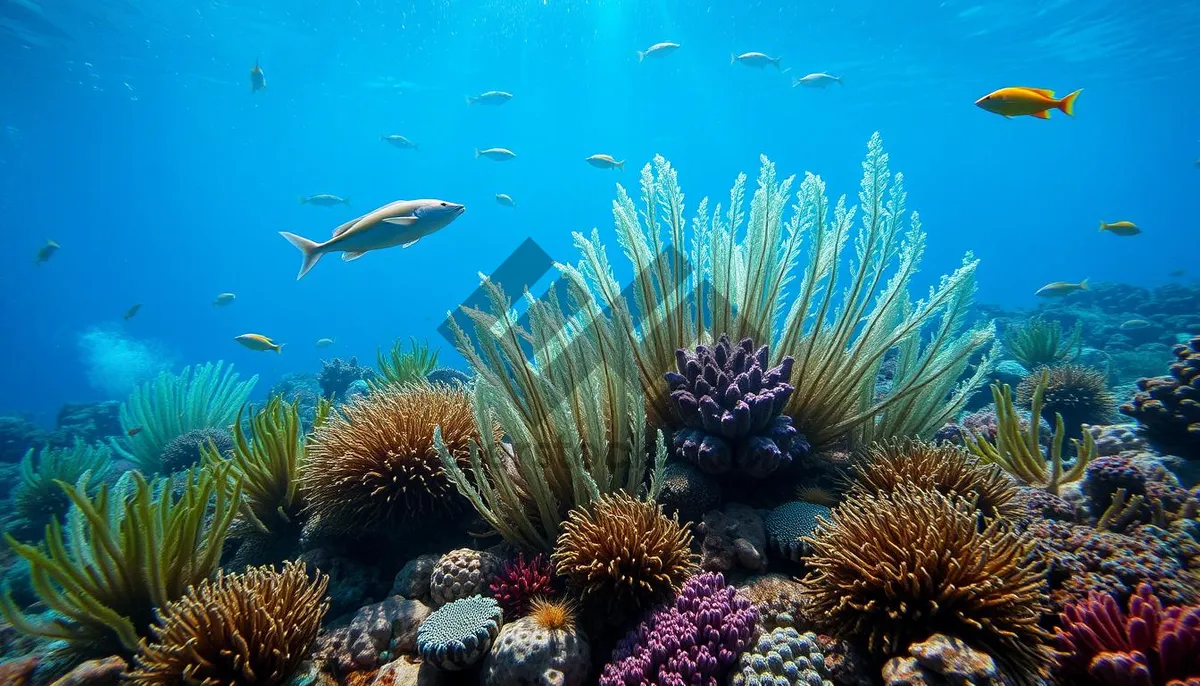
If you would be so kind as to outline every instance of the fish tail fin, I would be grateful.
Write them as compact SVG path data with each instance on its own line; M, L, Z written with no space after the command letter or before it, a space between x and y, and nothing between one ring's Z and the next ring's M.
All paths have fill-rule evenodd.
M737 57L735 53L731 52L731 56L730 63L732 65L736 63L737 59Z
M1069 94L1060 100L1057 107L1066 114L1073 117L1075 101L1080 93L1082 92L1082 88Z
M477 147L474 152L475 159L481 156L481 152Z
M781 70L781 57L777 57L770 60L777 70Z
M838 76L834 77L834 78L838 84L844 86L844 84L843 77Z
M1085 278L1080 282L1079 286L1080 290L1090 290L1088 283L1089 279Z
M637 51L638 58L638 62L640 63L644 61L644 58L646 53L642 51Z
M281 236L288 240L291 244L301 251L303 255L302 265L297 276L297 280L301 279L317 262L323 254L320 249L320 244L300 236L287 232L279 232Z
M282 347L286 344L280 343L275 345L275 352L280 355L282 351Z
M620 160L622 161L617 161L615 164L616 168L623 170L623 167L625 163L625 160Z
M801 78L797 77L793 77L792 82L792 87L794 88L800 85L802 82Z
M299 200L300 204L306 204L308 201L308 197L306 196L300 196Z
M351 200L349 197L345 197L344 199L343 197L342 203L348 207L351 205Z
M1102 221L1101 221L1099 225L1099 231L1102 232L1106 230L1108 228L1106 223Z
M471 96L466 96L465 100L469 107L475 103L476 100L477 99Z

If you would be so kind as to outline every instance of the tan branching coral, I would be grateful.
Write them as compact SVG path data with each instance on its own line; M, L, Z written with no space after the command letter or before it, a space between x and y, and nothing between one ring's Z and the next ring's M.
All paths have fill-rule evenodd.
M981 462L959 447L948 444L934 445L920 440L898 439L871 445L865 453L864 459L853 467L855 479L849 491L854 495L891 493L903 484L910 484L924 489L935 490L945 495L961 497L973 503L984 517L1011 519L1020 515L1022 508L1017 501L1018 485L997 466Z
M692 537L686 525L681 525L677 517L667 518L658 505L640 501L622 492L602 496L590 506L573 509L563 525L552 560L558 573L565 577L586 596L606 601L610 606L630 609L647 606L677 590L688 576L696 570L695 558L690 549Z
M821 523L813 536L805 539L814 551L807 561L814 571L804 580L810 589L811 610L831 635L861 641L880 659L903 652L912 642L923 640L933 633L945 633L986 651L1005 664L1010 675L1020 683L1032 683L1046 674L1053 654L1047 643L1049 635L1038 623L1046 610L1041 565L1033 559L1034 541L1015 534L993 519L980 530L974 509L965 501L905 484L886 494L853 496L833 511L831 521Z
M135 668L126 677L134 686L158 686L181 684L199 684L207 686L276 686L288 682L307 655L329 605L325 596L328 576L309 577L302 562L287 562L280 573L269 567L250 568L245 574L218 575L214 581L206 581L190 589L184 597L161 610L159 624L153 628L154 642L142 641Z
M300 482L308 498L310 512L321 519L321 525L332 531L381 530L413 515L451 506L458 497L434 446L434 433L438 428L446 450L466 466L469 443L479 441L469 392L458 388L423 384L383 387L344 406L313 432L307 444L307 462Z

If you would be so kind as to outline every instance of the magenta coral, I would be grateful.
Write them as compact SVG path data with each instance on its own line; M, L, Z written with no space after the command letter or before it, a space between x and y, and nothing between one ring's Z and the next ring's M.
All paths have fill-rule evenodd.
M717 686L722 676L749 645L754 635L758 612L750 601L725 584L724 577L718 573L706 573L689 578L672 604L658 609L616 645L612 662L606 665L599 681L600 686Z
M1065 628L1059 628L1056 637L1057 648L1063 655L1061 663L1065 671L1090 678L1094 683L1110 686L1200 686L1200 606L1164 608L1149 584L1142 583L1130 598L1128 615L1122 612L1112 595L1092 592L1086 601L1068 604L1060 617Z
M554 570L549 562L540 553L527 562L522 552L517 559L506 563L490 584L492 595L505 612L505 616L514 620L525 615L528 611L532 600L537 597L549 597L557 595L552 583Z

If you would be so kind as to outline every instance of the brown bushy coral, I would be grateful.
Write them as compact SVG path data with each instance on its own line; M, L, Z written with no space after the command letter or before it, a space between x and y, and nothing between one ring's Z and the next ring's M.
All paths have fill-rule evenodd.
M159 624L153 628L155 642L143 641L137 657L137 667L126 676L136 686L195 684L227 686L273 686L287 683L307 655L329 605L325 597L328 576L309 577L302 562L285 563L282 573L269 567L251 568L243 574L218 575L214 581L206 581L190 589L184 597L160 610Z
M978 529L976 512L967 502L904 484L889 493L853 496L832 512L832 521L821 523L813 537L805 539L814 551L807 561L814 571L804 580L811 590L811 610L828 632L840 638L862 640L876 657L885 658L903 652L911 643L940 632L956 637L1004 661L1009 673L1020 683L1032 683L1046 674L1053 654L1047 643L1049 635L1038 623L1047 608L1043 599L1043 572L1033 558L1034 541L1006 530L997 519Z
M936 445L917 440L902 439L874 444L868 448L863 459L852 468L856 477L849 492L856 495L890 493L905 483L929 490L936 490L944 495L961 497L972 502L984 517L1010 519L1018 517L1023 511L1017 499L1019 492L1017 484L998 467L981 462L959 447L945 443Z
M1108 388L1105 372L1082 365L1069 364L1049 367L1041 414L1047 421L1053 423L1057 414L1061 414L1069 436L1079 436L1081 424L1107 424L1112 420L1117 408L1116 400ZM1043 369L1038 369L1025 376L1017 387L1017 401L1019 406L1027 409L1031 407L1034 394L1042 377Z
M434 430L439 427L446 448L467 466L469 441L478 439L469 392L448 386L412 385L380 388L343 406L310 436L302 485L306 489L310 511L321 519L322 526L334 531L384 530L408 516L454 505L459 497L446 475L434 446Z
M629 609L648 606L677 590L688 576L696 570L695 558L690 549L692 537L686 525L681 525L677 517L667 518L658 505L642 502L622 492L602 496L590 506L572 509L562 527L552 559L555 569L586 596L607 601L610 607Z

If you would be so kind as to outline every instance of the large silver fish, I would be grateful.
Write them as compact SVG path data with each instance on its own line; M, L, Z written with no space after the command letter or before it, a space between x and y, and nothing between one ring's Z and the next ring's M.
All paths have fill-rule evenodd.
M323 255L332 252L343 252L343 261L351 261L370 251L398 246L409 247L421 239L445 227L465 211L465 206L436 199L421 199L395 201L339 226L328 241L319 243L288 232L279 233L303 253L302 266L297 276L297 280L303 277Z

